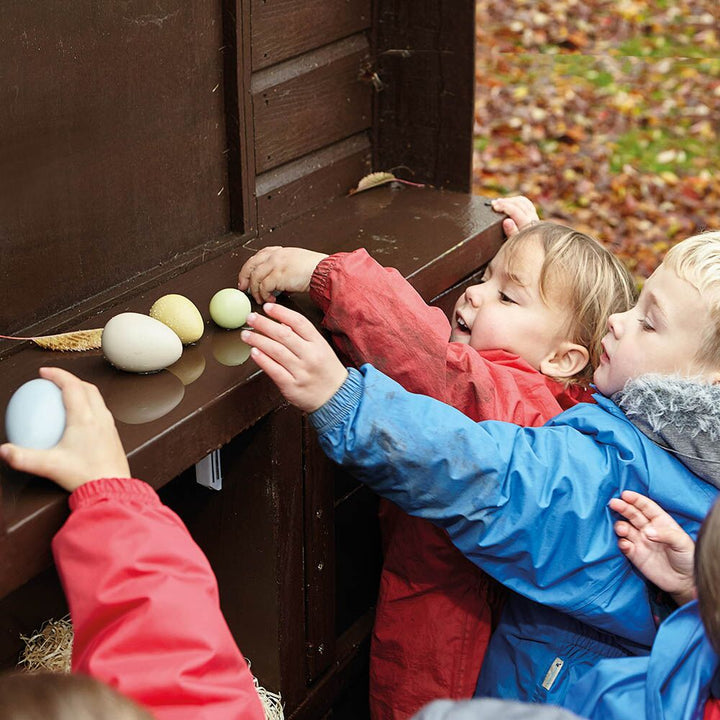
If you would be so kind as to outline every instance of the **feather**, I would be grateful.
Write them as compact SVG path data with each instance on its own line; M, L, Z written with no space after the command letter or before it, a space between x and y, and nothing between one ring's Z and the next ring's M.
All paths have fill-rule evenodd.
M97 329L74 331L51 335L31 337L17 337L0 335L2 339L31 341L42 349L60 351L83 351L101 348L102 327Z

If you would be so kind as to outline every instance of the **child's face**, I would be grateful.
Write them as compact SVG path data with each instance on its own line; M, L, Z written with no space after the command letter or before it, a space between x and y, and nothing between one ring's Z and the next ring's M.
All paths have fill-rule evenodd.
M649 373L672 374L713 378L709 370L695 359L701 347L704 330L711 321L709 310L698 290L688 282L678 277L674 271L661 264L645 284L635 307L626 312L613 315L608 319L608 332L602 340L603 354L594 374L594 383L604 395L609 396L623 388L627 380Z
M559 301L559 292L551 293L546 304L540 296L539 281L545 254L540 239L530 237L513 251L512 276L507 268L505 245L500 249L488 266L481 282L468 288L457 301L453 311L451 341L465 343L478 350L501 349L517 355L538 370L544 358L553 354L558 343L565 340L569 317L568 312Z

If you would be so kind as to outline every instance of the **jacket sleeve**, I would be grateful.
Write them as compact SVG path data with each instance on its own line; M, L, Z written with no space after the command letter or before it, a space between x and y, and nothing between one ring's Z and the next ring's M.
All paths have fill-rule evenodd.
M347 382L330 402L311 415L325 453L365 483L410 514L423 517L446 529L451 539L464 555L505 585L531 599L568 613L597 627L648 645L656 632L644 585L618 550L607 501L618 493L619 458L604 445L566 425L525 428L502 422L474 423L455 409L425 397L409 393L367 364L360 372L351 370Z
M474 419L498 418L524 425L539 425L563 410L542 375L518 358L502 351L481 353L465 344L449 342L451 326L442 310L429 306L397 270L380 266L363 248L354 252L331 255L320 262L311 280L310 297L324 312L323 326L330 332L337 347L356 367L368 362L410 391L436 398L461 410Z
M158 719L187 720L263 720L264 714L251 673L232 636L220 610L216 580L207 560L180 520L145 482L126 479L101 479L82 486L70 496L71 515L53 540L53 553L70 608L74 629L73 670L99 678L153 712Z

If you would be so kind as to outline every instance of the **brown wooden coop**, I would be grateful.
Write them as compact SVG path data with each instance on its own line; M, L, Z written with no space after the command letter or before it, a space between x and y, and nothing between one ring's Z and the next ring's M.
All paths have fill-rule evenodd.
M251 254L267 244L297 245L330 252L366 247L381 263L399 268L426 299L442 306L493 255L502 240L500 220L480 198L470 195L474 85L474 3L470 0L129 0L119 2L11 0L4 4L0 46L0 240L2 248L1 333L24 336L98 327L122 310L146 313L156 298L173 291L191 298L208 321L208 302L217 289L235 286L238 269ZM48 353L27 342L0 341L0 405L42 365L57 364L98 385L113 411L134 474L152 484L184 520L216 569L226 619L262 686L282 694L287 718L355 717L361 707L380 561L375 497L327 463L301 413L285 403L272 384L244 354L237 335L207 324L203 339L185 351L186 384L167 380L167 373L136 377L113 369L98 352ZM67 612L49 552L50 540L67 515L66 495L52 484L2 469L0 584L2 658L5 668L16 664L22 635ZM426 187L384 186L348 197L348 192L370 171L388 171ZM197 484L195 465L219 449L224 482L220 492Z

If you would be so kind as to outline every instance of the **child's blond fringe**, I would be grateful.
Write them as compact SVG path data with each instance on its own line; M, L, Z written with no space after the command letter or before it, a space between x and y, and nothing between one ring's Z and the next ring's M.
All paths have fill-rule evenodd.
M57 620L51 619L44 622L40 629L29 636L20 635L25 646L18 664L27 672L39 672L70 673L71 669L72 650L74 633L69 615ZM253 676L254 684L263 706L266 720L284 720L284 713L281 695L277 693L273 693L260 686L257 678Z

